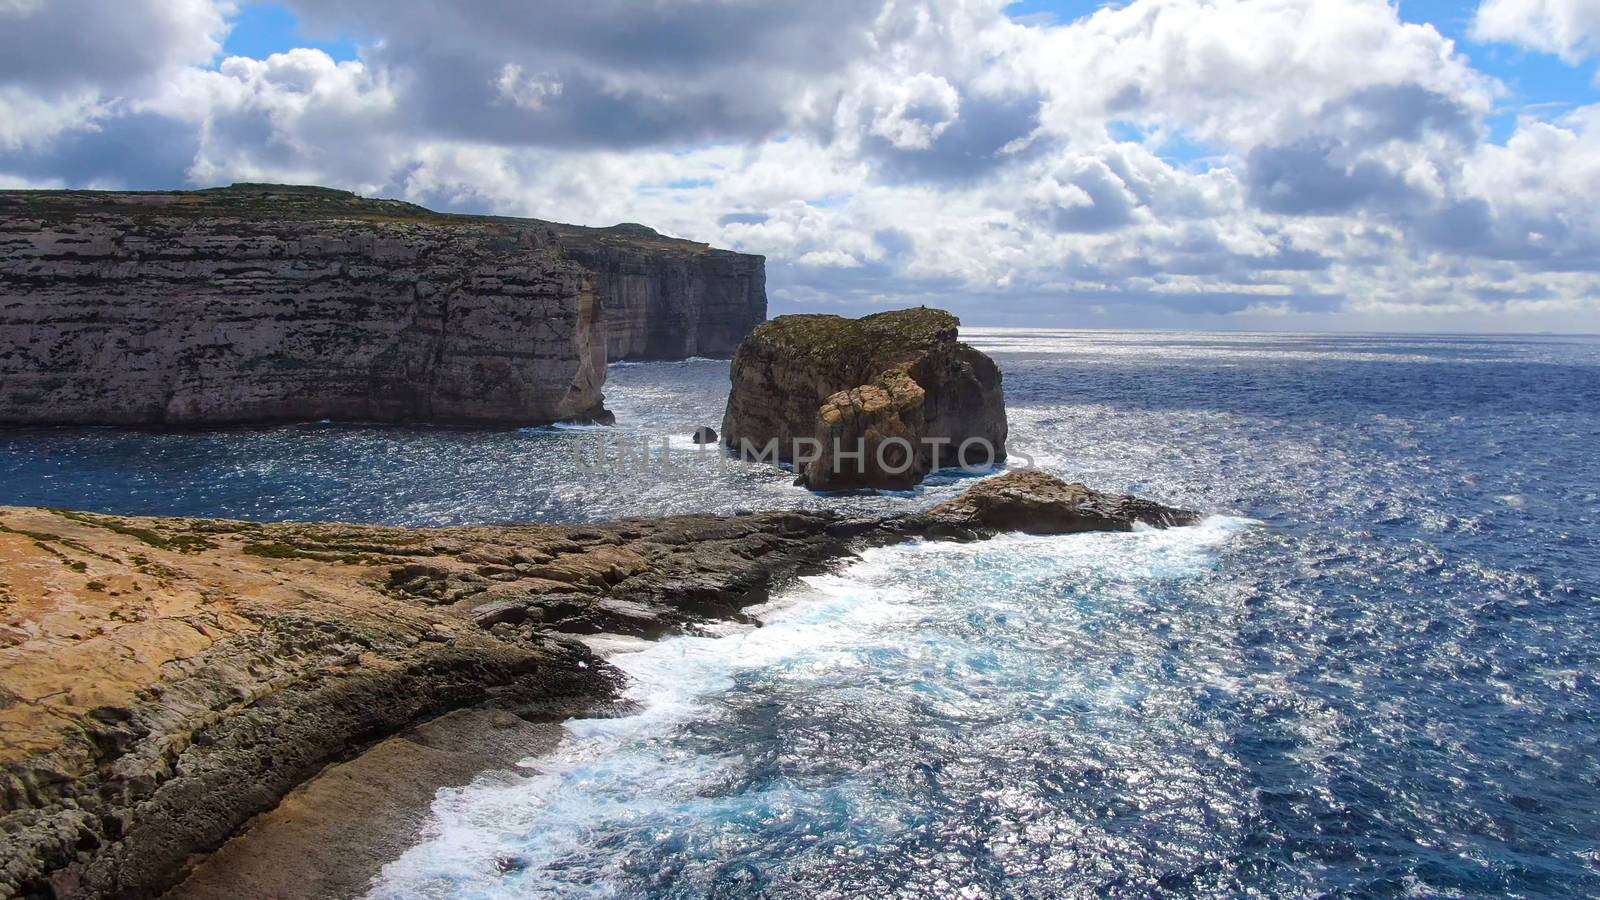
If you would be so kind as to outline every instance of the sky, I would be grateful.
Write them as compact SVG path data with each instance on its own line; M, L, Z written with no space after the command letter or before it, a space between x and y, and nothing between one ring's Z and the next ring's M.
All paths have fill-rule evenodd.
M278 0L0 0L0 187L166 189L261 181L327 185L450 211L528 216L583 224L646 223L665 233L767 256L772 312L862 313L922 303L951 309L969 325L1301 331L1600 332L1600 0L712 0Z

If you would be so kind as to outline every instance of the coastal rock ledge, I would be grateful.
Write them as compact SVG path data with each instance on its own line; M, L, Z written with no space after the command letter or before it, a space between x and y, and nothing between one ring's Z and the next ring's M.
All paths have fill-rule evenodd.
M1033 471L981 481L962 498L918 515L852 519L813 510L626 520L602 524L431 528L126 517L0 506L0 897L157 897L193 872L172 898L350 896L411 839L417 821L397 817L392 785L406 786L420 817L438 785L501 765L533 752L518 729L597 711L614 701L621 676L571 636L603 632L651 638L742 614L798 573L818 571L860 548L925 537L979 538L1002 530L1055 531L1118 530L1195 522L1196 513L1098 493ZM479 741L469 723L487 723Z
M801 483L819 492L863 488L906 489L920 483L933 469L957 465L985 466L1005 460L1007 428L1000 370L988 356L957 340L958 318L942 310L918 308L880 313L853 320L831 315L789 315L763 323L739 346L731 370L732 385L722 428L724 447L741 455L795 465Z
M1196 525L1203 517L1196 511L1171 507L1133 496L1104 494L1079 483L1069 483L1039 470L1021 470L981 481L960 496L907 519L907 527L919 536L964 539L981 539L1007 532L1048 535L1131 530L1138 525L1158 528Z

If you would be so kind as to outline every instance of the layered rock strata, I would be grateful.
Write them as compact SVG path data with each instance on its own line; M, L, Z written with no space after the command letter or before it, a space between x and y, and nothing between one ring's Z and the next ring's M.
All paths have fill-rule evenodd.
M789 513L635 521L584 527L540 526L422 530L331 525L261 525L220 521L126 518L33 509L0 509L0 896L153 896L172 883L196 851L210 850L325 763L419 720L491 699L528 718L562 717L609 697L612 685L597 659L559 634L607 632L652 636L710 617L737 617L742 606L760 599L773 576L830 558L844 546L825 517Z
M399 201L367 200L341 190L238 184L232 188L187 192L0 191L0 424L117 424L206 425L323 419L473 425L520 425L607 418L602 393L610 342L617 356L727 354L765 312L763 260L657 235L637 225L594 230L530 220L440 214Z
M764 257L709 248L705 245L665 238L644 225L628 224L602 229L557 226L558 237L568 255L596 274L596 291L601 298L606 322L608 356L611 360L640 359L728 358L767 314Z
M593 708L613 698L618 676L569 635L602 632L654 637L711 619L735 619L794 573L816 570L860 547L931 535L974 539L1001 529L1124 530L1143 520L1159 525L1192 522L1195 514L1109 497L1050 479L1019 481L1023 473L983 482L971 503L887 519L847 519L821 512L772 512L730 517L696 516L576 526L539 525L429 529L123 517L0 506L0 896L145 897L157 895L183 876L187 868L324 766L371 742L456 709L484 708L496 734L520 721L550 721ZM431 793L394 769L445 755L454 779L479 760L515 755L514 748L480 752L425 729L401 743L381 745L386 779L425 799ZM293 876L238 849L209 868L192 896L225 895L231 871L245 872L285 896L306 896L280 884ZM296 822L334 814L301 800L269 824L260 843L279 855L294 852ZM317 884L350 886L360 874L311 872L314 865L340 865L326 853L312 853L301 866ZM334 823L328 834L350 834L355 825ZM357 808L388 809L369 796Z
M861 488L901 489L917 485L933 469L961 464L977 468L1005 460L1007 431L1001 375L991 358L957 340L958 319L944 311L920 308L876 314L855 320L823 315L783 316L759 326L739 348L731 370L732 386L722 428L724 446L737 453L796 465L804 484L821 491Z

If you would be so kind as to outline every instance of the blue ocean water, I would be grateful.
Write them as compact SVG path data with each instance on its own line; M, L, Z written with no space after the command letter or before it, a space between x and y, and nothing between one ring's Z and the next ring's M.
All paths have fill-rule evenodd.
M605 642L639 711L626 717L573 722L558 753L439 796L427 831L373 886L376 897L689 896L1563 896L1600 894L1600 345L1595 339L1243 335L980 331L966 334L1002 365L1015 444L1053 473L1215 513L1198 529L890 547L799 585L760 612L764 628L727 627L652 644ZM914 496L815 498L764 467L717 459L596 476L577 462L594 434L578 429L472 432L314 426L208 433L47 430L0 433L0 502L278 519L335 518L414 523L586 518L805 503L900 509L958 492L964 479L948 476ZM718 422L727 384L725 362L614 366L607 391L629 437L667 439L682 457L693 426Z

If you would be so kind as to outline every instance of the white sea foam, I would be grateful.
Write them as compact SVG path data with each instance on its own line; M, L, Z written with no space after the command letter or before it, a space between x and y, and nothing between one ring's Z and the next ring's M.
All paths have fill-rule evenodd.
M678 360L621 360L609 362L607 366L617 368L628 368L665 365L689 365L715 363L728 364L730 360L695 356L691 356Z
M503 776L440 792L423 842L384 869L373 897L533 896L580 891L603 897L612 889L593 871L549 870L562 859L580 858L600 831L655 821L707 821L737 802L712 789L736 770L740 760L703 754L675 734L714 713L712 701L740 689L741 678L780 670L786 678L806 680L861 679L907 654L916 655L931 637L916 630L936 596L958 584L979 610L983 585L1053 577L1108 577L1136 582L1193 576L1214 564L1216 548L1247 522L1215 516L1194 528L1063 537L1005 536L979 544L923 542L870 550L840 573L810 577L758 613L764 627L722 626L706 636L682 636L651 643L600 638L596 644L630 679L625 695L639 711L626 717L575 720L567 724L567 738L552 755L526 762L531 776L508 786ZM964 697L928 683L921 701L958 709ZM512 878L497 874L494 860L514 856L528 868ZM879 816L888 829L894 817L879 801Z

